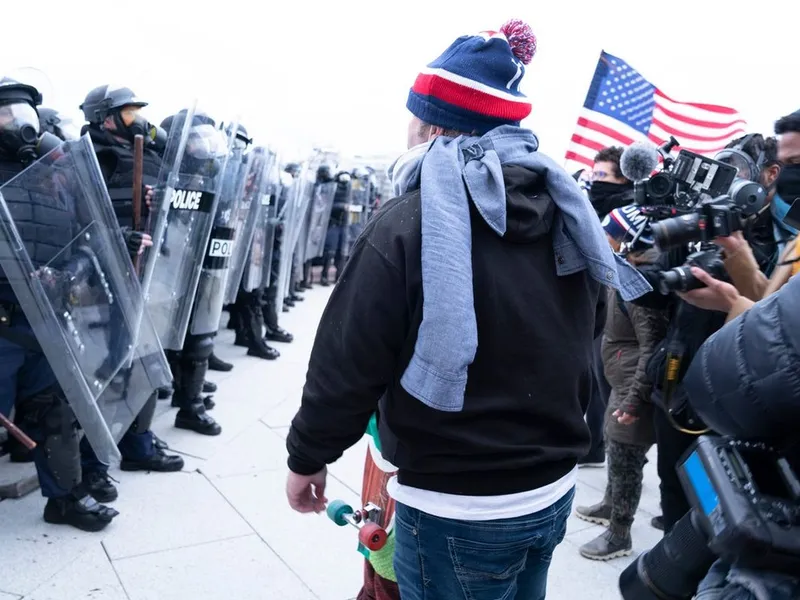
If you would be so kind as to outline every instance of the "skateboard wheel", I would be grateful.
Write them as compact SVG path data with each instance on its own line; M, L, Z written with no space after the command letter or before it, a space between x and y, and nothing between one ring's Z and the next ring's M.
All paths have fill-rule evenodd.
M380 550L386 544L388 536L387 532L381 527L375 523L368 522L359 530L359 541L367 548L372 551Z
M329 519L339 526L344 526L348 524L344 517L349 514L353 514L353 508L341 500L335 500L327 506L326 513Z

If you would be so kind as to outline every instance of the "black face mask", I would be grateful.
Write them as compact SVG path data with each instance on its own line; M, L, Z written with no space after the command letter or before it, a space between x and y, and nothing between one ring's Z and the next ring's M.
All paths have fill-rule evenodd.
M776 192L786 203L790 205L798 198L800 198L800 165L788 165L783 167L776 183Z
M593 182L589 190L589 195L592 202L608 198L612 196L620 194L633 189L633 185L629 183L621 184L603 181Z

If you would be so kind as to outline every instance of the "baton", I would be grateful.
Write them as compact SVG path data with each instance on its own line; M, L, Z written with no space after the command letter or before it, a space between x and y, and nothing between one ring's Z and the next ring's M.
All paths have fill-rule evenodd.
M11 421L0 412L0 424L23 445L29 450L36 448L37 444Z

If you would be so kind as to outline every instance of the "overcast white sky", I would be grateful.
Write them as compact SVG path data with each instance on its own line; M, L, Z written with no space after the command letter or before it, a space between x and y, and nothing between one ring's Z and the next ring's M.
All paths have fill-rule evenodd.
M676 100L726 104L741 110L754 131L770 132L775 118L800 108L800 2L791 0L741 3L741 10L718 0L677 0L657 3L640 0L481 1L401 0L393 2L346 0L336 2L231 0L216 1L154 0L123 1L55 0L32 7L22 2L4 2L1 73L29 65L47 73L44 104L80 117L77 107L91 87L107 83L126 85L152 104L145 114L156 123L197 98L217 119L230 120L238 113L259 144L273 144L291 156L315 145L335 146L347 154L404 151L408 118L404 100L419 69L435 58L459 35L497 28L510 17L526 19L538 37L539 48L521 86L533 103L532 116L523 123L539 135L543 150L561 161L601 49L621 57Z

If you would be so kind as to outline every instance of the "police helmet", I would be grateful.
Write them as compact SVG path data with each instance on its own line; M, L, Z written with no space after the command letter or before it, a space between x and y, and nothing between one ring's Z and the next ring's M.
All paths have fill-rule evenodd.
M83 112L85 118L89 123L96 124L101 124L112 111L120 109L126 106L143 107L148 105L148 103L140 100L130 88L124 87L117 87L109 85L102 85L91 90L87 95L84 101L79 107Z
M165 118L159 126L169 133L174 123L176 118L180 117L178 121L182 124L185 120L188 109L183 109L174 115L171 115ZM196 112L192 118L192 126L195 127L201 125L210 125L214 127L216 126L215 120L207 114L202 112Z
M42 95L36 88L30 85L21 83L8 77L2 77L0 80L0 103L1 105L25 102L29 104L34 108L40 105L42 101Z
M58 137L63 141L70 141L79 139L80 135L80 131L77 125L69 118L62 115L55 109L40 107L38 111L40 127L40 131L46 131Z
M325 183L333 181L334 179L332 166L328 164L322 164L317 171L317 181L321 183Z
M369 172L366 168L362 167L357 167L353 170L352 175L354 178L361 179L367 178L369 176Z
M288 163L284 169L285 172L289 173L292 177L296 177L300 174L301 168L300 164L295 162L291 162L293 163Z
M350 182L351 180L351 174L345 171L342 171L336 175L336 181L339 183L345 184Z

